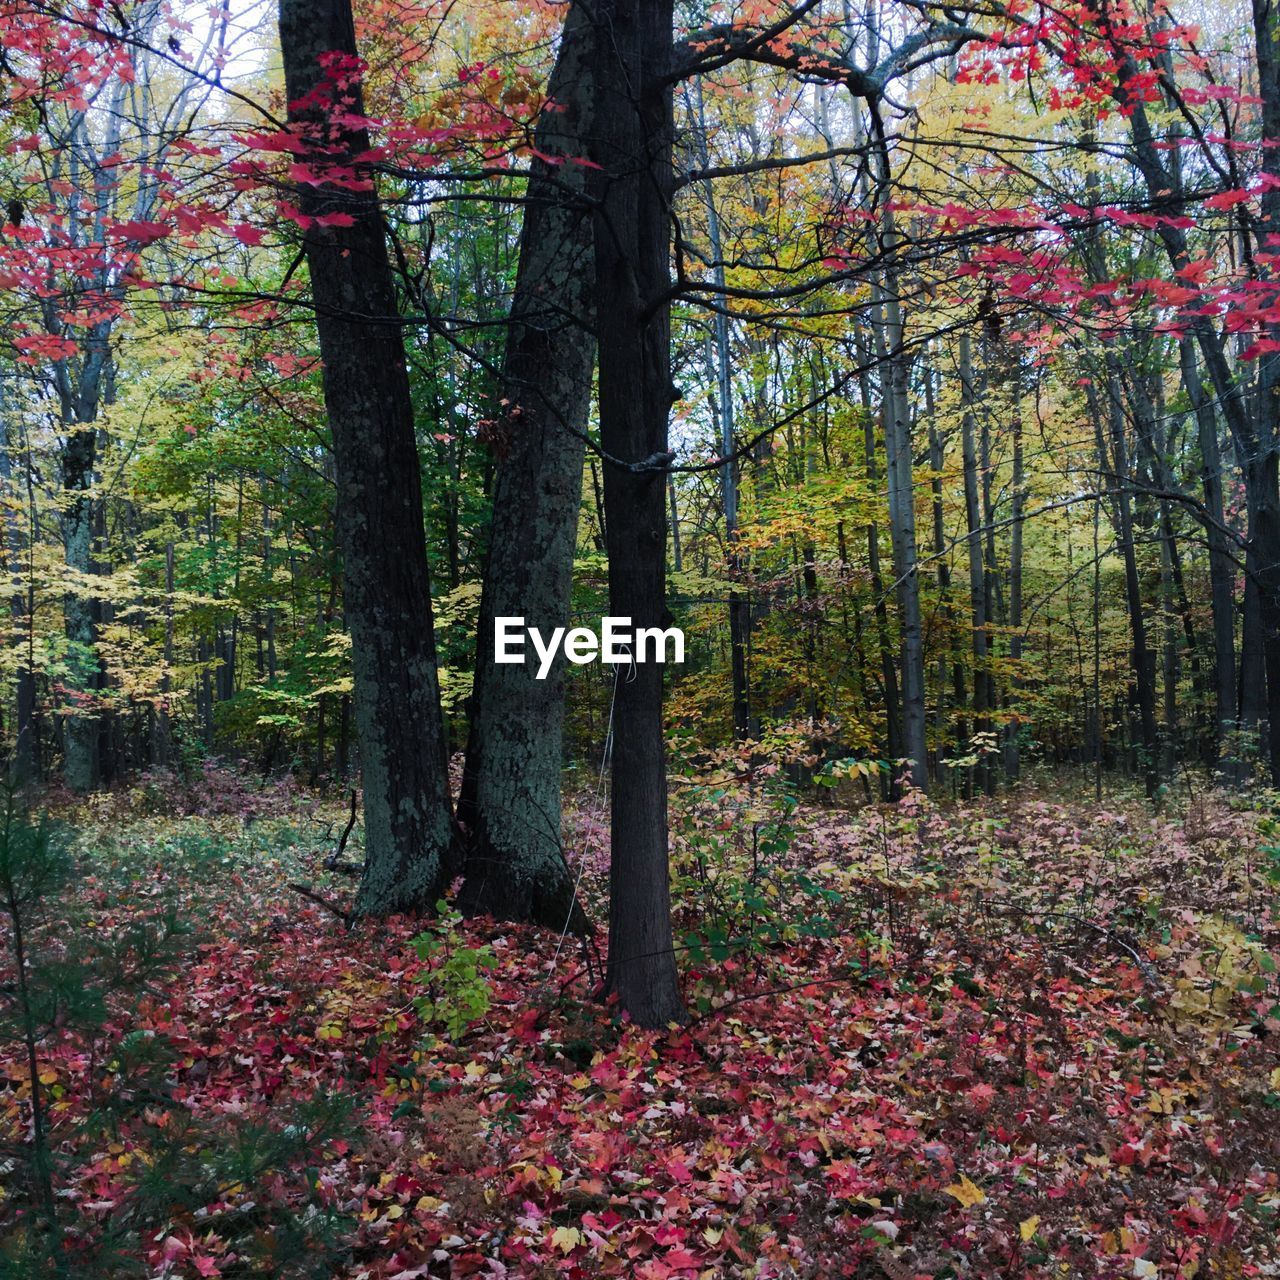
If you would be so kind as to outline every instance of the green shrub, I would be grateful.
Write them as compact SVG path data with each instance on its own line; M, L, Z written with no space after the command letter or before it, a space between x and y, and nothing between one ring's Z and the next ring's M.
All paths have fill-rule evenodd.
M459 929L462 917L443 900L437 903L438 914L427 929L413 940L412 944L420 960L429 967L418 978L426 990L414 999L414 1005L421 1019L429 1026L440 1026L449 1040L459 1040L471 1025L485 1015L491 1005L490 984L484 973L497 967L496 957L488 946L473 947L467 944Z

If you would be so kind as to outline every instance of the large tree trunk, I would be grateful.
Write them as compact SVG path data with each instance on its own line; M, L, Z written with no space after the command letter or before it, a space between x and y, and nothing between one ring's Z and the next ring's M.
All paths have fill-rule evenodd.
M91 494L96 459L97 407L95 395L91 414L67 416L65 423L67 438L62 457L65 503L62 522L65 563L69 572L63 611L74 710L64 718L64 779L73 792L86 792L96 787L100 777L99 742L100 726L93 705L100 677L93 593L89 581L94 571L92 535L95 497Z
M585 169L575 162L554 166L535 159L529 187L505 363L504 420L494 484L492 525L480 612L469 740L458 816L468 835L464 906L505 919L532 920L557 928L585 926L585 916L573 905L573 884L560 841L565 666L561 655L547 680L537 680L535 665L494 663L494 618L520 615L545 635L568 623L584 454L594 361L592 219L585 198ZM539 153L583 159L593 123L594 95L590 71L591 27L581 0L575 0L568 13L548 94L558 109L544 112L534 138Z
M673 122L671 93L665 82L671 61L673 0L595 0L595 82L598 87L593 189L597 199L595 248L598 312L600 432L604 451L610 608L637 627L668 626L664 487L669 413L676 394L671 380L669 278ZM654 1028L682 1018L670 916L661 664L649 662L616 669L615 686L610 925L606 988L636 1023Z
M1260 575L1259 588L1268 697L1269 745L1272 784L1280 786L1280 427L1276 416L1280 413L1280 352L1266 352L1259 358L1257 438L1246 466L1246 479L1254 504L1251 537L1256 549ZM1252 0L1263 136L1274 141L1280 134L1280 9L1274 0ZM1272 181L1264 189L1257 235L1260 249L1273 250L1275 237L1280 233L1280 160L1274 145L1262 148L1262 170ZM1280 338L1280 325L1270 325L1270 338ZM1274 280L1274 266L1263 268Z
M53 380L58 396L63 439L61 465L64 502L62 522L65 566L69 569L64 615L71 706L64 720L64 777L70 789L84 793L101 782L101 715L96 705L103 683L103 669L97 649L100 590L95 584L94 531L98 527L101 500L94 492L98 450L98 418L101 404L113 400L112 319L103 319L88 327L83 336L77 369L65 358L55 363ZM119 152L128 103L126 81L122 77L113 86L105 114L108 124L99 143L82 115L70 132L68 172L75 187L91 188L77 193L93 209L92 237L102 240L109 222L119 211L120 186L115 169L103 160ZM45 301L45 325L50 333L60 333L63 325L51 298ZM121 296L121 288L102 270L97 283L107 295ZM146 217L146 194L140 191L133 203L135 216Z
M313 218L340 211L354 220L349 227L313 225L303 234L324 368L324 394L332 435L338 498L337 517L344 561L344 600L352 644L356 719L363 775L367 859L355 906L360 915L431 908L454 872L443 722L439 703L419 464L404 347L377 194L323 184L303 187L297 197L301 212ZM279 23L291 122L304 128L325 113L315 105L296 106L302 99L324 100L330 83L318 60L327 53L357 54L350 0L280 0ZM365 131L336 129L334 163L347 166L370 145ZM351 112L363 114L358 87L346 91Z
M1255 567L1258 583L1258 597L1266 687L1266 702L1268 729L1265 745L1270 764L1270 777L1273 786L1280 786L1280 460L1276 456L1273 423L1280 412L1280 371L1280 367L1267 376L1260 393L1266 407L1262 414L1268 425L1259 434L1258 453L1246 468L1246 486L1254 500L1251 523L1251 543L1256 552Z
M948 706L948 679L953 677L954 712L960 714L964 705L964 679L959 663L954 661L955 618L946 540L943 473L945 462L944 442L938 430L933 391L933 372L925 371L925 412L928 424L932 510L933 553L935 561L942 635L938 648L936 686L935 732L937 736L937 776L940 782L945 777L953 739L950 727L951 710Z

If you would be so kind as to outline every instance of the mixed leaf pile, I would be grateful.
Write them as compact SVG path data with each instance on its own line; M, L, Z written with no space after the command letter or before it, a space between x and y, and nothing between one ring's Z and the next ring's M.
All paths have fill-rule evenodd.
M87 1032L67 1018L42 1038L36 1070L49 1107L56 1229L40 1214L31 1177L31 1073L15 1042L0 1059L0 1136L5 1144L0 1255L12 1275L45 1248L67 1275L426 1277L430 1276L863 1277L1275 1276L1280 1265L1280 994L1276 981L1280 864L1264 799L1247 811L1201 798L1169 817L1117 800L1112 810L1033 797L935 807L918 796L893 809L781 805L765 781L750 779L685 796L675 861L689 1025L642 1034L592 999L599 959L593 944L456 916L346 928L339 916L288 887L302 877L337 905L350 885L318 878L327 809L286 793L248 816L127 817L118 799L65 813L73 874L64 900L43 903L54 955L169 913L189 923L174 952ZM587 902L603 893L598 852L585 847ZM717 925L692 883L719 885Z

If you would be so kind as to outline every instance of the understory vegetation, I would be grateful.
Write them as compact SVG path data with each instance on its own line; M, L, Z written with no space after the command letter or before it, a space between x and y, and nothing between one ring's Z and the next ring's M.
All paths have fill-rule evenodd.
M913 792L897 807L797 801L789 785L767 771L746 781L700 782L675 801L676 924L690 1023L662 1031L638 1030L594 996L601 971L591 945L546 931L442 915L427 926L401 917L348 929L332 910L289 889L301 877L337 898L344 877L323 871L348 812L333 800L222 775L219 811L187 814L172 778L57 809L47 828L15 815L0 853L0 887L24 924L24 981L6 957L0 1093L4 1138L3 1275L327 1276L610 1275L643 1277L1273 1276L1279 1219L1280 813L1272 797L1178 796L1157 816L1137 793L1070 803L1061 782L1002 799L936 804ZM572 806L569 827L590 915L603 910L605 856L597 802L589 792ZM21 1030L29 1017L44 1026L31 1076ZM93 957L95 999L65 975Z

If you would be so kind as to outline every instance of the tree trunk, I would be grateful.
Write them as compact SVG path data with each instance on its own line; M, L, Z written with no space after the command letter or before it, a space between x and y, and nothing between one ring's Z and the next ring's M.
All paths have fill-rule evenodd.
M973 664L973 731L975 736L989 732L991 702L986 568L983 551L982 519L974 405L976 399L970 335L963 331L959 337L959 367L962 407L961 419L963 474L965 501ZM985 792L990 792L993 781L992 773L984 758L975 770Z
M889 516L901 634L901 676L903 744L913 786L928 789L924 657L916 537L912 435L908 401L908 360L903 349L905 330L896 271L889 270L880 292L880 303L874 311L878 320L882 317L880 342L888 361L883 380L883 412ZM892 210L886 207L882 214L886 246L890 252L897 239ZM887 156L881 156L882 184L887 191L889 181Z
M1012 426L1013 440L1013 458L1009 595L1009 655L1012 671L1006 709L1016 706L1020 667L1023 653L1023 601L1025 470L1021 407L1015 385ZM1015 718L1005 725L1003 745L1003 764L1006 777L1011 782L1018 780L1020 772L1019 728ZM1019 375L1016 366L1010 374L1015 381Z
M885 716L885 752L891 762L901 758L904 751L896 657L891 640L885 587L881 567L879 526L872 520L866 527L868 563L873 600ZM868 490L873 495L878 487L878 470L876 458L876 438L869 379L864 373L859 379L864 415L864 460ZM884 794L892 799L898 792L897 778L891 769L882 780ZM863 364L867 363L860 352L859 361Z
M669 625L665 597L666 545L664 492L669 413L676 394L671 380L669 278L673 124L671 93L665 82L672 56L673 0L596 0L594 52L597 118L592 189L597 198L595 225L600 431L606 459L604 478L611 611L639 628ZM682 1019L670 915L661 664L650 662L615 669L609 948L606 989L636 1023L654 1028Z
M1258 407L1255 446L1245 465L1246 482L1253 501L1251 540L1257 551L1260 605L1268 698L1269 748L1272 784L1280 786L1280 427L1276 424L1280 408L1280 351L1262 353L1258 363ZM1273 140L1280 135L1280 10L1274 0L1252 0L1263 137ZM1274 146L1262 148L1262 170L1270 180L1260 197L1261 215L1256 230L1259 248L1268 252L1264 272L1274 283L1276 273L1271 261L1275 238L1280 232L1280 159ZM1268 326L1272 340L1280 339L1280 324Z
M96 456L97 399L94 395L91 414L71 416L65 420L67 438L62 457L65 506L62 520L65 563L69 571L69 589L64 596L64 622L68 651L69 683L75 709L65 717L63 775L71 790L83 793L97 787L100 775L99 749L100 725L93 704L99 673L93 600L88 581L93 571L93 498L91 494Z
M1208 547L1214 658L1214 687L1217 759L1220 771L1230 780L1239 780L1239 767L1236 757L1237 697L1235 635L1235 568L1231 557L1225 522L1221 458L1214 407L1202 384L1192 341L1184 337L1179 343L1182 380L1195 416L1200 455L1203 498L1207 512L1206 537Z
M3 399L4 387L0 382L0 489L5 499L4 532L5 571L11 582L10 605L16 662L15 677L15 730L10 776L17 785L30 781L36 773L35 728L36 691L31 651L32 632L31 587L24 569L27 552L16 512L16 504L10 506L8 491L12 481L12 460L8 408Z
M170 537L165 542L165 585L163 663L159 703L156 713L155 732L152 743L152 764L158 767L169 767L173 759L172 717L171 705L175 626L174 615L175 571L175 553L174 540Z
M102 401L112 399L111 319L102 319L85 330L78 368L74 373L68 358L57 361L53 381L58 393L63 440L61 463L64 503L62 528L69 589L64 596L64 627L67 644L68 685L73 706L64 723L64 777L70 789L84 793L101 782L101 724L95 698L101 686L102 668L97 649L97 590L91 581L95 571L93 549L98 499L93 492L98 446L97 420ZM115 213L119 185L114 169L97 158L118 152L125 113L124 83L113 88L101 150L96 152L83 118L72 131L73 170L79 174L82 160L92 185L93 235L104 236L106 223ZM54 334L62 328L55 307L46 303L46 328ZM104 275L98 282L105 292L110 289Z
M431 908L454 872L444 733L439 701L419 464L404 349L378 197L373 191L321 183L298 190L300 212L314 218L341 211L353 221L349 227L312 225L303 238L316 310L338 493L337 516L344 561L344 601L352 642L356 720L363 776L367 860L355 904L359 915ZM279 24L291 123L304 129L325 117L324 104L336 93L319 59L332 51L356 57L351 0L280 0ZM325 161L347 166L370 147L365 130L332 127ZM364 113L357 85L338 92L345 111Z
M1158 782L1159 741L1155 715L1154 656L1149 650L1140 578L1137 565L1135 530L1129 486L1131 481L1125 437L1124 410L1118 357L1111 351L1106 352L1107 419L1110 425L1111 453L1109 458L1104 449L1098 462L1111 487L1116 521L1116 532L1124 566L1126 599L1129 616L1132 651L1133 684L1139 711L1143 755L1142 768L1147 795L1154 795Z
M560 842L565 666L562 655L547 679L538 680L534 665L494 663L494 624L499 616L521 616L545 635L568 623L582 483L584 444L594 368L592 223L585 197L585 168L573 162L556 166L535 158L529 187L505 362L504 420L494 484L492 521L480 611L467 752L458 817L467 834L465 907L504 919L533 920L557 929L586 926L581 908L572 911L573 881ZM584 158L593 122L594 94L590 73L591 27L580 0L569 9L548 96L560 109L543 113L534 138L538 153Z
M1207 316L1198 316L1192 328L1241 462L1249 519L1246 570L1255 588L1256 624L1261 629L1259 658L1265 671L1265 703L1269 725L1267 744L1272 780L1280 783L1280 477L1275 420L1280 408L1280 358L1273 352L1258 359L1258 412L1251 416L1239 381L1229 366L1221 333ZM1128 116L1134 158L1149 195L1167 215L1180 213L1186 194L1164 163L1145 106L1131 88L1137 69L1132 53L1120 58L1114 95ZM1263 137L1280 127L1280 71L1278 14L1270 0L1254 0L1253 10ZM1254 228L1259 251L1270 252L1269 239L1280 225L1280 194L1272 185L1261 196L1261 216ZM1169 215L1157 230L1173 269L1183 269L1190 260L1186 234ZM1275 148L1263 148L1262 167L1269 178L1280 178L1280 159ZM1241 703L1245 707L1261 694L1256 682L1251 687L1245 683L1244 665L1249 637L1241 657ZM1246 623L1250 605L1246 594Z
M950 767L947 760L954 742L952 715L962 718L965 699L964 675L956 640L955 604L947 555L944 491L945 448L942 436L938 430L932 371L927 371L925 381L925 411L928 421L932 503L933 545L943 630L938 647L935 731L937 735L937 771L940 782ZM948 708L948 679L951 683L952 707Z
M738 465L733 456L735 449L735 415L728 315L718 308L712 314L714 346L708 342L708 364L717 383L711 407L719 430L719 449L724 462L719 471L724 518L727 574L735 585L742 576L743 563L739 553L738 492ZM736 585L730 589L728 605L731 655L732 711L735 735L740 742L750 734L750 702L746 654L749 626L746 601ZM718 289L724 290L726 282L722 239L713 183L709 179L700 184L707 213L713 280ZM701 166L710 168L702 82L700 77L694 86L698 123L696 136Z

